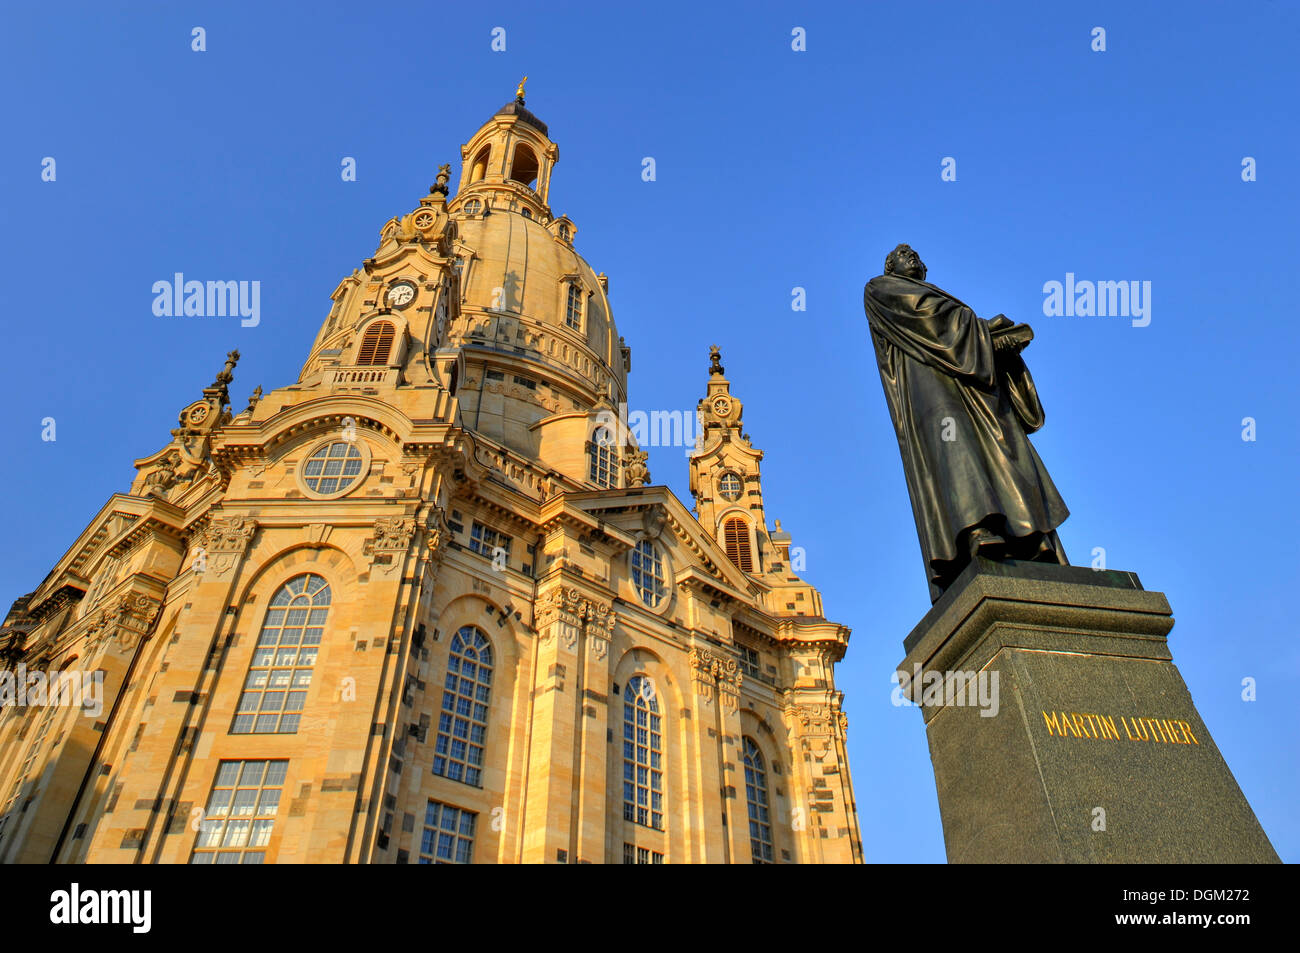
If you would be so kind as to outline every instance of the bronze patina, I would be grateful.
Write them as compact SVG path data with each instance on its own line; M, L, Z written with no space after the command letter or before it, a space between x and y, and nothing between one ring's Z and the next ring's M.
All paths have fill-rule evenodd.
M1003 316L980 319L968 305L925 280L928 271L915 251L901 243L886 258L884 274L870 280L865 287L864 304L887 402L897 435L932 600L936 600L975 555L1001 560L1015 559L1068 564L1056 530L1070 513L1027 436L1044 425L1044 413L1033 381L1020 353L1033 338L1032 330Z

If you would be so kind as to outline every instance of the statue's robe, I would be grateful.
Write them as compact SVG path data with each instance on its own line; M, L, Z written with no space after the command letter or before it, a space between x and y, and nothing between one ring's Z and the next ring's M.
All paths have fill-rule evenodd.
M1044 416L1034 383L1020 355L1011 350L995 354L989 323L963 303L930 283L902 276L881 275L866 284L864 302L885 394L897 435L918 534L934 601L970 559L966 532L980 525L1009 539L1009 555L1066 563L1055 529L1070 515L1068 510L1027 436L1043 425ZM1011 324L1002 317L994 327Z

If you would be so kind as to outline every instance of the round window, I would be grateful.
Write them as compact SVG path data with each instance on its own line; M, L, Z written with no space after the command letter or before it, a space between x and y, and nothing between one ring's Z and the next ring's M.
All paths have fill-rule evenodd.
M303 484L313 492L325 495L341 494L359 481L363 467L363 456L354 443L339 440L320 445L308 458L303 469Z
M463 212L468 215L477 215L480 211L482 206L479 200L475 199L468 200L463 207Z
M718 480L718 492L725 500L734 502L740 498L742 490L742 484L738 474L727 470Z

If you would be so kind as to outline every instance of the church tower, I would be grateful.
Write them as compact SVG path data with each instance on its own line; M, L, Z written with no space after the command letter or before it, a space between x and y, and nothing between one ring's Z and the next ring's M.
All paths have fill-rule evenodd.
M576 252L577 224L551 210L551 179L560 153L545 124L525 107L523 87L462 146L459 189L451 195L449 164L411 211L384 224L377 250L339 283L297 381L231 406L238 351L188 405L161 450L138 460L129 492L114 494L34 591L16 601L0 629L0 674L58 688L47 696L0 699L0 862L233 863L526 863L856 862L862 857L834 666L844 655L850 630L823 617L819 593L794 574L800 562L787 534L767 529L758 465L715 348L704 401L704 440L690 462L695 514L650 477L633 435L607 426L613 408L627 401L630 353L613 321L607 281Z

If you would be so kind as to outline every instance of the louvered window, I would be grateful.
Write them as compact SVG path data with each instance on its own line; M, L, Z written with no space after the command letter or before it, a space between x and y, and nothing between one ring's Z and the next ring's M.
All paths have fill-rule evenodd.
M358 352L356 364L362 366L386 365L389 359L395 334L394 324L388 322L377 322L365 330Z
M724 524L724 544L727 555L743 572L753 572L753 564L751 546L748 527L743 519L736 517L727 520Z

